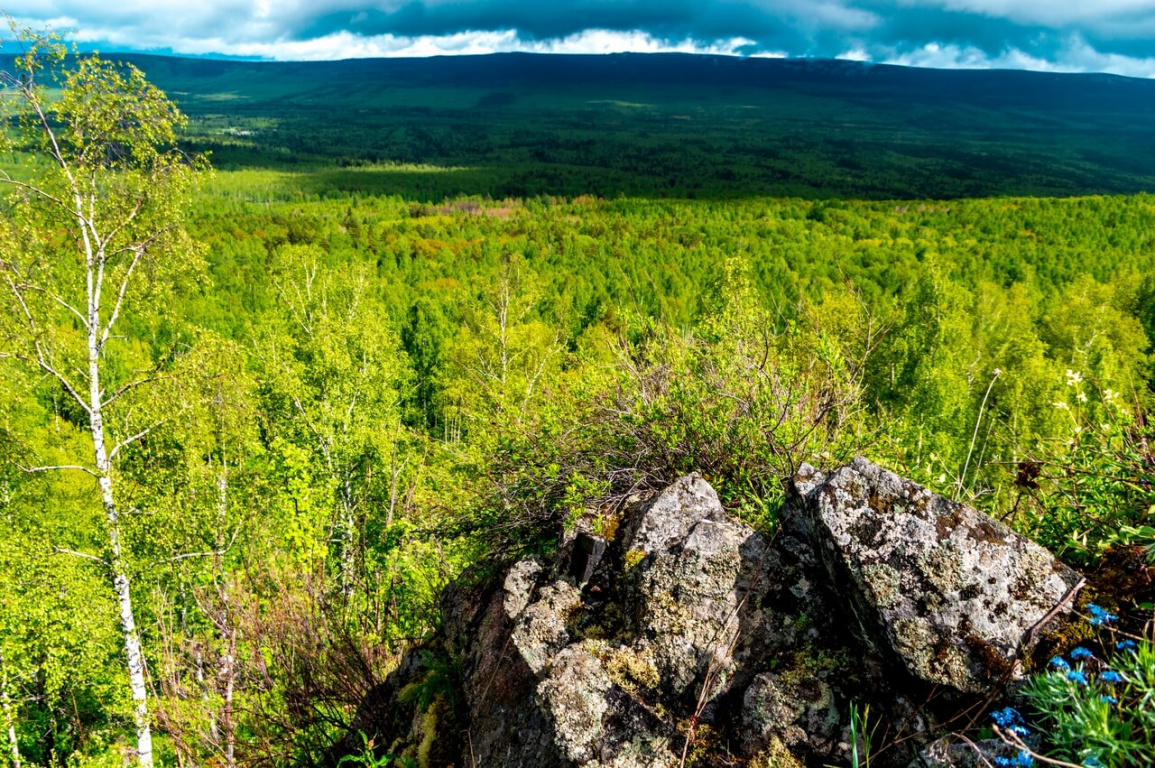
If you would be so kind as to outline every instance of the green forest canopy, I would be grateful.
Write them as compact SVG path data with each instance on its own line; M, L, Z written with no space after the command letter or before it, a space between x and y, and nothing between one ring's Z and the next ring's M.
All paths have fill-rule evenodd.
M437 591L464 568L551 546L560 524L591 509L608 520L621 496L697 469L717 487L727 507L758 526L774 527L780 480L802 461L831 466L861 452L942 492L996 512L1073 563L1091 563L1114 541L1148 543L1142 528L1152 499L1142 445L1151 380L1149 341L1155 329L1155 199L1146 195L917 201L812 200L755 196L752 187L720 185L718 199L658 199L629 181L630 196L549 195L651 176L644 167L550 181L538 160L488 168L458 191L495 191L523 172L533 195L506 198L449 194L459 170L408 166L332 168L333 157L307 154L311 168L240 168L201 176L185 213L188 263L131 303L108 371L114 383L147 371L151 384L116 404L108 429L123 436L145 422L157 428L118 455L126 560L134 585L162 762L236 759L245 764L316 763L402 649L437 624ZM53 379L21 363L12 333L5 333L0 388L0 441L9 460L0 471L0 514L10 535L0 540L0 677L24 760L38 764L118 763L132 723L114 601L101 565L64 550L105 557L104 524L91 478L75 473L27 473L21 468L85 460L87 418ZM230 165L295 151L279 131L207 140L203 113L192 129ZM4 243L14 249L22 236L49 254L67 253L73 242L58 230L22 231L5 217ZM61 310L53 330L63 340L79 336L77 321ZM1013 176L983 177L980 192L1017 184ZM800 170L807 191L829 189L823 175ZM879 168L893 168L893 155L859 148ZM417 146L410 160L449 162ZM711 169L712 145L702 143L699 162ZM931 163L916 178L937 179ZM40 173L21 156L21 173Z

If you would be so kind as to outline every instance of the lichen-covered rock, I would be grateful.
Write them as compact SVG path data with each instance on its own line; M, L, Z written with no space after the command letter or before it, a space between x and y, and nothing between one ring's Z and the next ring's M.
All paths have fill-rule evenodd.
M796 751L802 748L833 754L842 735L843 716L830 685L818 675L802 680L786 680L773 673L758 674L744 693L742 713L742 731L743 747L747 754L754 754L771 749L774 743Z
M673 696L681 696L691 689L707 668L724 678L732 673L732 655L740 630L739 612L749 592L757 563L744 560L743 544L754 537L765 547L762 537L746 526L731 521L703 518L677 544L651 553L639 576L634 613L637 617L639 642L654 659L666 691Z
M953 735L948 735L935 741L922 750L907 768L987 768L997 764L1001 760L1013 761L1021 751L997 739L972 740ZM1037 747L1037 739L1028 738L1028 746Z
M511 638L521 657L535 674L542 674L558 652L567 645L570 637L566 624L570 615L580 604L581 598L579 589L563 580L539 589L536 599L529 603L516 618L516 625Z
M724 518L725 514L715 490L696 473L679 479L647 503L638 507L642 514L635 514L628 520L624 538L630 551L646 554L664 550L685 540L693 528L702 520Z
M860 458L827 476L805 466L793 481L795 501L807 519L819 553L834 583L844 586L864 640L892 654L915 678L966 692L980 692L1007 680L1029 634L1079 583L1080 577L1037 545L969 506L953 502Z
M845 764L849 755L849 704L870 705L872 715L900 745L874 761L877 768L907 765L943 718L937 716L931 686L952 687L957 697L985 689L1003 677L1029 630L1061 600L1078 578L1039 548L975 511L944 499L861 460L827 476L807 468L790 482L781 524L770 537L727 515L713 489L697 474L684 477L651 498L634 499L620 511L620 526L581 524L565 536L553 558L516 562L495 579L462 579L444 594L442 628L431 648L461 670L459 702L443 696L423 712L398 692L425 679L420 657L412 653L365 705L357 727L425 768L454 765L514 768L647 768Z

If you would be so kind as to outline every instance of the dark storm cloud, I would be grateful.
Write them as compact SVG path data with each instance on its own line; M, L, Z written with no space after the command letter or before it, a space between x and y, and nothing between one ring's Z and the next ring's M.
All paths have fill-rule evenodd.
M620 31L645 31L659 38L712 40L741 36L759 40L791 40L800 38L800 27L806 27L805 15L787 10L791 3L774 4L785 7L774 9L750 3L720 2L702 2L698 0L641 1L581 0L566 3L526 2L515 0L472 1L458 3L410 1L392 6L370 7L360 4L332 8L312 17L302 16L300 27L292 31L295 37L310 37L346 30L362 34L443 35L475 30L516 29L525 39L544 40L567 37L591 28Z
M799 56L840 56L945 66L986 65L1122 70L1155 76L1155 0L569 0L197 0L120 0L116 3L77 0L10 0L9 10L31 20L57 19L77 28L83 40L111 43L113 47L297 58L467 52L494 50L611 50L616 47L652 49L708 49L747 54L763 52Z

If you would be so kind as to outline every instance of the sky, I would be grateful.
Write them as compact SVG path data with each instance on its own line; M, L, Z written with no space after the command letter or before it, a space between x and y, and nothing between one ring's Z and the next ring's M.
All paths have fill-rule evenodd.
M31 26L72 30L71 38L86 48L110 52L134 51L287 60L470 54L510 51L586 53L683 51L734 55L839 58L930 67L1007 68L1076 72L1101 72L1155 78L1155 0L0 0L10 15Z

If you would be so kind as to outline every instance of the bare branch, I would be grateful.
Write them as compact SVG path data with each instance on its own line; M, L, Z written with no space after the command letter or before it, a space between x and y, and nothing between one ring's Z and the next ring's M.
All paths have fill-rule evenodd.
M34 185L19 181L12 178L7 171L0 169L0 184L4 184L28 191L61 207L71 214L75 213L71 206L65 201L53 195Z
M1042 755L1035 752L1016 734L1012 732L1005 731L997 725L992 726L994 732L1004 743L1029 755L1040 762L1062 768L1083 768L1082 766Z
M119 289L116 302L109 319L106 324L97 347L98 351L102 351L111 333L113 327L119 316L132 275L144 254L145 248L142 246L135 249L134 255Z
M101 402L101 407L105 408L111 405L123 395L139 386L159 380L161 377L153 375L147 376L149 377L134 380L125 384L120 387L110 396Z
M208 557L218 557L228 553L235 543L240 532L240 528L234 529L233 534L227 546L220 549L200 552L183 553L172 557L152 562L139 572L143 573L154 568L188 559Z
M59 381L85 412L91 415L91 408L81 397L77 390L65 376L57 371L49 362L39 341L39 330L22 292L20 287L15 284L9 276L6 281L21 308L33 337L33 344L36 354L35 360L36 364ZM24 356L15 355L20 359Z
M67 378L56 370L45 358L39 342L35 342L35 346L37 354L35 361L39 367L59 381L59 382L85 412L91 415L91 407L82 398L78 392Z
M76 316L81 322L84 328L88 330L89 324L88 319L78 310L69 303L55 293L49 293L52 299Z
M159 422L133 435L118 443L111 451L108 458L109 464L113 461L121 449L126 447L148 435L156 425L163 422Z
M98 238L97 243L99 248L103 249L109 243L123 230L129 226L143 209L148 197L147 192L139 199L131 212L118 224L114 227L102 238Z
M95 478L100 476L90 468L79 465L59 465L32 467L26 467L17 465L20 470L26 473L31 474L55 471L64 471L69 470L80 471L88 474Z
M53 547L53 554L65 554L84 559L90 560L98 563L107 568L111 565L106 561L100 558L90 554L67 549L58 547Z

